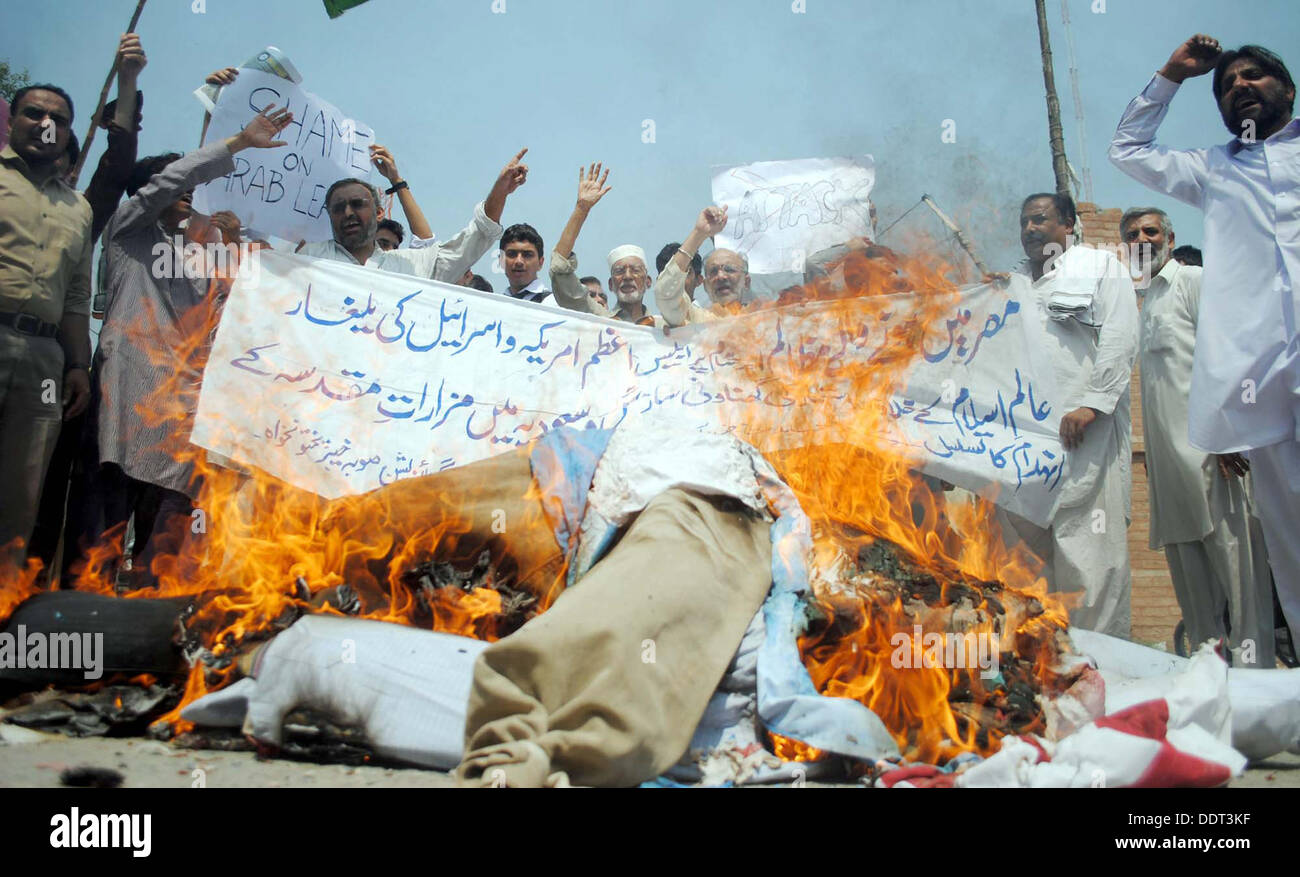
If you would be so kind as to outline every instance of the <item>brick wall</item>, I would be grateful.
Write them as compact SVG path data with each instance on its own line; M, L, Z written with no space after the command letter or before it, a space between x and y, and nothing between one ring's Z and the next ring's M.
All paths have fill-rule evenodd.
M1173 630L1181 618L1163 550L1152 551L1148 548L1149 524L1149 504L1144 452L1139 370L1136 364L1131 379L1133 464L1132 469L1132 522L1128 532L1128 544L1132 574L1132 639L1148 643L1164 642L1172 650ZM1121 239L1119 224L1122 212L1119 208L1101 209L1094 204L1082 202L1077 205L1083 229L1083 240L1090 245L1118 244Z

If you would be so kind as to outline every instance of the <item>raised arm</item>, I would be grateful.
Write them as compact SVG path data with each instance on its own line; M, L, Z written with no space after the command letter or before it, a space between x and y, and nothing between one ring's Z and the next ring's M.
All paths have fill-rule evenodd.
M222 141L201 147L169 165L117 209L110 223L113 236L128 233L157 221L165 209L185 192L234 170L233 154L248 148L273 148L287 144L273 138L292 121L292 115L286 108L278 109L268 106L263 112L253 117L240 133Z
M714 236L725 228L727 223L727 208L710 206L703 209L691 231L681 246L656 279L653 288L656 303L665 321L669 326L676 327L698 321L705 309L698 307L687 295L685 289L686 272L693 258L704 241Z
M118 69L117 90L117 102L113 121L121 128L134 130L137 105L137 82L139 73L147 63L147 59L138 36L132 33L122 35L119 46L117 64Z
M115 111L107 132L108 146L101 158L84 194L92 209L92 242L98 239L121 198L124 192L136 159L138 138L136 117L138 75L148 61L136 34L124 34L120 40L117 58L118 78L117 95Z
M489 219L496 223L500 223L507 197L526 182L528 167L520 162L528 150L526 146L503 168L484 202L484 210Z
M1205 35L1196 35L1179 46L1141 94L1129 104L1118 126L1109 150L1111 162L1122 171L1147 186L1197 207L1202 205L1207 169L1207 159L1205 150L1174 150L1155 144L1155 135L1181 82L1190 77L1201 75L1212 68L1220 53L1218 42Z
M550 272L553 294L557 303L566 308L606 316L610 315L609 310L591 299L586 289L577 278L577 260L573 258L574 245L590 211L600 199L613 188L605 186L609 171L600 163L593 163L586 171L579 169L578 193L574 209L564 228L552 254L550 265Z
M435 248L395 251L385 256L389 259L407 256L416 267L412 273L454 285L488 250L504 231L500 222L507 196L526 181L527 167L519 162L527 151L525 147L502 170L484 202L476 205L474 217L464 229L445 243Z
M410 188L401 175L390 152L386 147L373 143L370 147L370 156L377 169L390 183L392 188L397 188L396 194L413 237L427 240L433 237L433 233L426 218L411 192Z

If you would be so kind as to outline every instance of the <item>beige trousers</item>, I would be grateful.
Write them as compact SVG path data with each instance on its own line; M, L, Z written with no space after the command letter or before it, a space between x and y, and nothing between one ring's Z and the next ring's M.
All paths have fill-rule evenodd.
M561 594L550 610L484 651L476 663L466 725L466 753L455 774L462 784L488 786L633 785L660 775L681 757L752 616L762 604L771 583L769 524L737 503L673 489L655 498L630 526L619 543L572 588Z

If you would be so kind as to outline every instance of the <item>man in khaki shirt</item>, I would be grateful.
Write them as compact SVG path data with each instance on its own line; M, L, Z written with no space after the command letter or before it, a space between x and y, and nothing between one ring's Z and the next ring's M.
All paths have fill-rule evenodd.
M57 171L57 160L67 149L73 117L72 100L57 86L38 85L20 89L10 104L9 145L0 152L0 481L6 496L0 507L0 562L22 562L36 516L42 482L63 418L77 416L89 402L89 331L92 210L86 200L63 181Z

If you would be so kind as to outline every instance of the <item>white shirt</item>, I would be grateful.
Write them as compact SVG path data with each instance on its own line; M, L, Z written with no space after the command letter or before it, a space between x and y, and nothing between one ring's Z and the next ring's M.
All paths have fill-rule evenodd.
M1140 368L1145 447L1149 485L1150 526L1149 543L1152 550L1174 543L1199 541L1214 530L1215 522L1225 516L1233 499L1241 503L1241 485L1235 478L1224 484L1213 457L1190 446L1187 436L1189 396L1202 281L1202 268L1182 265L1170 258L1144 292L1140 321Z
M1039 280L1033 282L1035 310L1045 330L1047 353L1053 365L1062 415L1081 407L1089 407L1101 412L1085 431L1082 445L1068 452L1067 477L1062 489L1061 508L1069 508L1087 499L1102 472L1116 465L1124 481L1126 498L1131 456L1130 378L1137 348L1138 332L1136 297L1129 274L1112 254L1076 244L1065 251ZM1084 277L1091 277L1092 296L1086 315L1093 326L1071 316L1054 315L1049 307L1067 287L1076 295ZM1019 269L1032 278L1028 264Z
M486 216L483 201L475 206L474 216L469 225L446 243L425 245L421 247L383 251L376 247L364 267L396 273L412 275L455 284L464 274L492 245L502 235L503 227ZM361 264L349 251L332 239L327 241L306 243L298 252L302 255Z
M1297 335L1297 280L1300 276L1300 120L1294 120L1265 141L1248 144L1238 139L1208 149L1174 150L1154 143L1155 134L1179 85L1157 74L1125 111L1110 147L1110 158L1118 168L1149 187L1200 208L1205 212L1203 289L1190 391L1189 434L1192 445L1213 452L1230 452L1266 446L1300 438L1300 340Z
M549 305L555 307L557 303L540 275L518 292L513 291L509 286L508 281L503 293L511 298Z

